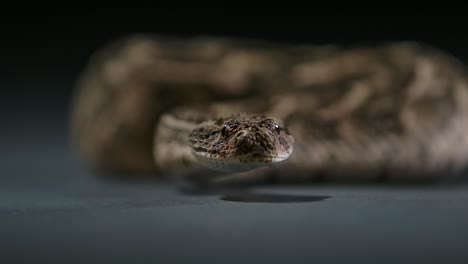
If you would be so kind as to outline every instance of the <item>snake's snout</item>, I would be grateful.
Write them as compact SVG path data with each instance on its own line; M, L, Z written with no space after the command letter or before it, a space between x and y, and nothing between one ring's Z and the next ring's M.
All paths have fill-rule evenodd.
M254 131L243 131L239 132L235 142L237 151L238 154L246 156L249 156L253 158L263 158L271 155L274 150L274 138L265 133L262 133L258 131L252 132Z

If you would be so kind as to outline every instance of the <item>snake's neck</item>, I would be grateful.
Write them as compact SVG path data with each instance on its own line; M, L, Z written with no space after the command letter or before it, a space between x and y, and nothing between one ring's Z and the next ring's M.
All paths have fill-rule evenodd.
M156 125L153 143L153 157L155 164L160 171L178 171L183 172L187 170L197 169L201 169L203 168L198 161L188 143L188 136L193 129L197 126L197 122L188 119L184 119L168 113L162 115Z

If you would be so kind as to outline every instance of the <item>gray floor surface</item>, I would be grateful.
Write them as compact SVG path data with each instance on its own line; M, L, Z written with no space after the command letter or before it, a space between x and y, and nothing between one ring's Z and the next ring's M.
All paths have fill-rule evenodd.
M357 185L261 186L246 194L218 195L190 195L182 193L169 184L116 182L98 179L81 165L62 139L53 136L44 140L4 140L0 163L2 174L0 178L0 263L468 263L468 185L415 186Z

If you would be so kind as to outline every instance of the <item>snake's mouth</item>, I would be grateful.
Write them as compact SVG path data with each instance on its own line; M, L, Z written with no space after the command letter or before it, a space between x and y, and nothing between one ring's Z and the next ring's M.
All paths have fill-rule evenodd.
M264 163L270 164L275 163L281 162L288 158L289 157L285 157L273 154L267 153L253 153L246 155L246 156L239 159L242 162Z
M205 155L197 155L198 158L204 166L214 170L228 172L239 172L251 170L262 167L272 167L278 165L282 162L287 158L269 153L262 152L264 153L254 152L256 153L252 153L241 155L235 155L228 157L220 157Z

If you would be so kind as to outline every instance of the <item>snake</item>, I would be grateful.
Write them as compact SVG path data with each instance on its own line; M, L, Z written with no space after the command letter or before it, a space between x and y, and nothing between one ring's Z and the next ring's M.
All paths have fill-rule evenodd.
M333 44L292 43L261 39L205 36L183 37L136 34L114 40L94 52L79 74L70 106L70 124L71 138L81 160L90 168L104 174L162 178L185 174L189 178L213 181L240 182L302 182L344 181L401 182L447 180L460 177L468 166L468 84L466 67L457 57L433 45L412 41L400 41L377 43Z

